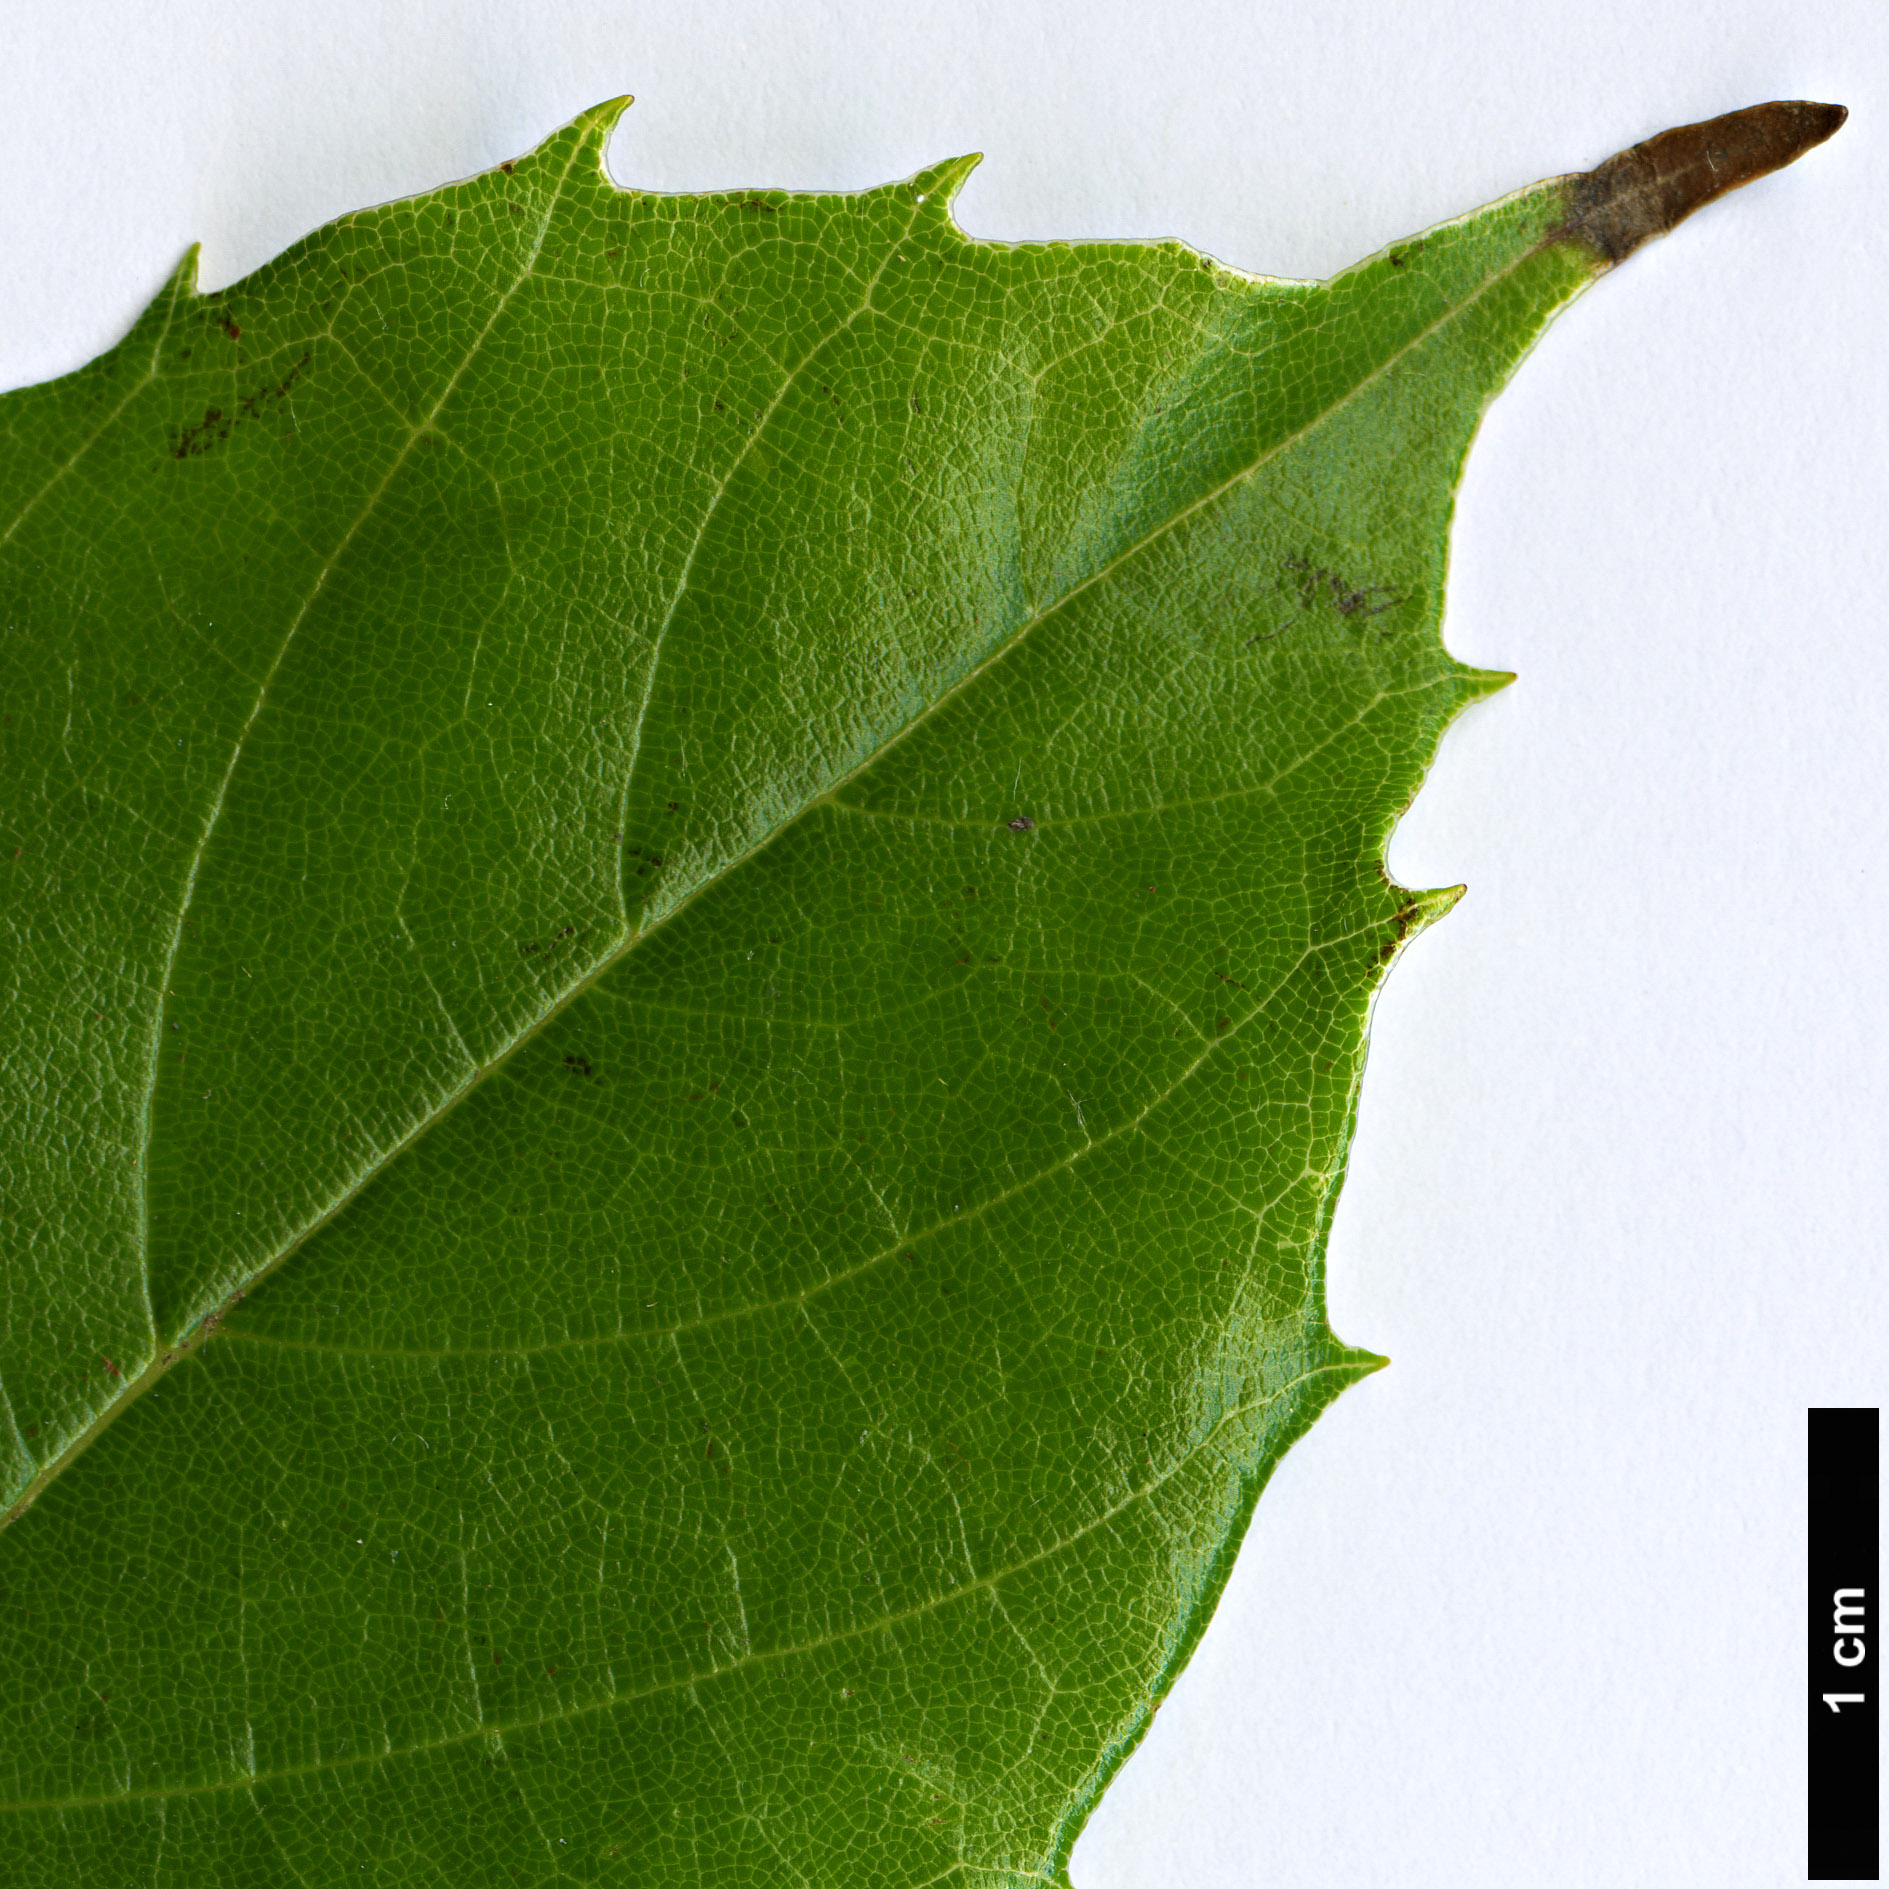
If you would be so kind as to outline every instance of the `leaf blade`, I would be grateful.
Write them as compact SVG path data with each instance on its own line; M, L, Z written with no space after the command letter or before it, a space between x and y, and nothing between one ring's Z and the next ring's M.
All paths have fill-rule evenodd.
M593 198L559 223L560 181L519 271L451 373L426 348L341 401L364 505L285 465L237 485L283 542L270 593L321 600L320 641L284 640L236 734L180 904L150 1033L167 1056L148 1203L161 1237L140 1400L109 1384L77 1408L127 1416L5 1535L5 1592L21 1597L6 1757L25 1841L85 1845L89 1867L147 1856L181 1806L231 1867L481 1871L488 1854L602 1868L613 1847L684 1881L873 1857L912 1882L958 1867L1008 1879L1059 1871L1082 1817L1192 1645L1271 1464L1337 1388L1381 1362L1338 1345L1323 1320L1322 1241L1343 1169L1371 992L1405 937L1446 901L1387 884L1381 846L1452 713L1491 686L1437 641L1450 491L1483 404L1593 264L1554 232L1567 190L1546 184L1317 288L1242 282L1176 249L996 250L949 229L939 173L855 200ZM346 252L418 281L461 214L510 232L531 165L336 227L204 312L205 346L256 334ZM636 244L648 358L677 369L654 404L640 500L615 469L625 430L580 307L611 307ZM273 381L242 356L214 372L251 391L169 431L186 476L258 460ZM596 269L595 294L503 319L539 256ZM760 254L812 303L799 354L763 343L783 294ZM486 785L535 795L452 829L451 800ZM726 261L710 295L676 230L693 215ZM483 661L520 712L471 736ZM401 1859L392 1804L419 1796L432 1848ZM371 769L399 738L427 753L382 800ZM806 297L803 236L754 235L800 218L834 268ZM602 143L596 117L540 149L565 170ZM362 303L396 339L423 332L383 288ZM345 587L309 518L364 566ZM585 399L592 456L562 473ZM36 1742L39 1712L71 1713L69 1739ZM771 405L725 398L772 369ZM253 1177L288 1147L289 1193ZM360 1829L323 1809L343 1776ZM691 531L669 515L697 462ZM602 486L604 530L571 495ZM187 1670L142 1652L178 1636Z

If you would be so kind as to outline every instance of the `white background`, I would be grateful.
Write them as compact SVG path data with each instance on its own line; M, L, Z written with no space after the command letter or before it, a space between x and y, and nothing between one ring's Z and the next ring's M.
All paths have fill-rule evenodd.
M1002 4L365 0L8 0L0 20L0 385L67 371L116 338L195 238L207 288L232 280L326 218L513 157L599 98L639 94L611 150L618 180L655 188L871 186L965 149L989 153L958 206L980 237L1179 236L1244 268L1312 277L1546 174L1586 167L1653 131L1773 96L1838 99L1855 113L1835 142L1646 249L1562 317L1491 414L1462 491L1446 635L1462 658L1522 677L1460 724L1392 852L1406 884L1470 883L1470 897L1402 961L1379 1008L1352 1175L1329 1255L1334 1326L1396 1362L1338 1403L1279 1471L1203 1648L1075 1851L1078 1889L1770 1885L1802 1880L1802 1458L1806 1404L1882 1401L1888 1369L1884 798L1889 538L1885 525L1889 20L1876 0L1567 5L1505 0L1015 0Z

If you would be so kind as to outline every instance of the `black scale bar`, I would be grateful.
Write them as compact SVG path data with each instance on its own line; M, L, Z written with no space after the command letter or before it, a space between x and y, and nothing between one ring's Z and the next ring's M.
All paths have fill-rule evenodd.
M1814 1881L1874 1881L1879 1879L1879 1672L1884 1656L1878 1586L1878 1483L1879 1411L1872 1408L1811 1408L1808 1414L1808 1877Z

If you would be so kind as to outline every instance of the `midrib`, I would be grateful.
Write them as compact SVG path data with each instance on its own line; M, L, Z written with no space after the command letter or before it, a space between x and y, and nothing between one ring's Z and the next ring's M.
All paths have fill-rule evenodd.
M490 1062L476 1068L382 1156L350 1180L329 1203L240 1281L220 1304L197 1316L186 1334L159 1349L148 1366L38 1473L0 1523L0 1532L13 1523L123 1413L183 1359L199 1349L233 1305L278 1270L381 1175L633 951L763 853L808 814L875 767L935 715L968 692L1042 625L1144 552L1309 437L1500 284L1541 248L1532 242L1388 354L1324 408L1234 472L1167 517L1032 615L932 701L818 794L729 859L647 926L630 934L524 1028Z

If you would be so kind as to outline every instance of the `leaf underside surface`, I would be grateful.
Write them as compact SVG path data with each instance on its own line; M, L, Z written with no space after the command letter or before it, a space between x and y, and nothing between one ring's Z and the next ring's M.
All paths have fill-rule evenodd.
M1324 1317L1323 1246L1345 1161L1372 995L1400 946L1453 898L1388 884L1382 849L1454 713L1504 680L1457 664L1439 640L1451 495L1479 415L1542 327L1613 255L1566 178L1538 186L1315 285L1247 278L1177 244L996 245L966 239L947 212L969 159L858 196L620 191L601 163L619 101L486 176L329 225L230 290L198 295L189 260L120 346L74 375L0 400L0 627L5 637L6 1064L0 1094L0 1504L0 1873L13 1884L1016 1884L1060 1880L1075 1833L1190 1654L1272 1466L1329 1400L1382 1360L1337 1342Z

